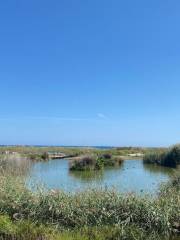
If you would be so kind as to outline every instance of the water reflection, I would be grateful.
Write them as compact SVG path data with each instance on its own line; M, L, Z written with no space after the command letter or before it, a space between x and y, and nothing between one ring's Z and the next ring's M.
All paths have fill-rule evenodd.
M69 175L74 178L83 182L93 182L91 181L101 182L105 177L105 173L109 172L110 175L117 171L119 172L120 168L124 167L123 166L123 162L122 164L116 167L107 167L99 171L98 170L96 171L69 171Z
M91 182L95 180L96 181L102 181L104 177L104 171L102 170L100 171L69 171L69 176L73 177L74 178L83 182Z
M153 164L143 164L143 167L145 171L148 171L155 174L162 174L162 173L167 175L170 176L176 171L176 168L172 168L160 166Z
M84 171L70 172L69 169L68 160L64 159L62 160L54 160L47 162L43 162L35 163L31 170L31 176L32 178L28 181L32 181L32 179L38 179L42 183L48 188L52 188L64 190L69 192L73 192L78 190L84 190L90 187L103 188L114 188L121 192L125 193L129 192L144 193L148 193L155 194L159 187L162 182L166 182L174 171L173 169L158 166L150 165L144 165L142 160L125 160L121 166L117 168L106 168L102 171L94 171L82 172Z

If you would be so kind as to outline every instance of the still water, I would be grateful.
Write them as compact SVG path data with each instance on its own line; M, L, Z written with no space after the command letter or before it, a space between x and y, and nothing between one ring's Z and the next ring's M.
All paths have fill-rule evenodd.
M81 191L90 188L113 188L120 192L126 193L129 192L135 192L141 194L156 194L161 183L166 182L173 173L174 169L150 165L145 165L142 160L125 160L122 165L118 168L107 168L102 171L92 172L76 172L69 171L68 164L69 166L69 161L65 159L61 159L57 160L51 160L47 162L40 162L33 164L30 174L31 177L28 183L32 185L32 182L40 181L42 185L49 189L58 189L63 190L69 192Z

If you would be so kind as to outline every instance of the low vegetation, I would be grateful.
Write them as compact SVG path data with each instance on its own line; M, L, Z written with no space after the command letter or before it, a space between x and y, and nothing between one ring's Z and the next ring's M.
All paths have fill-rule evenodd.
M104 168L105 167L116 167L122 164L122 158L120 157L110 155L112 154L105 153L107 154L97 155L87 155L79 157L70 161L70 167L69 167L71 171L75 170L79 171L90 170L100 170Z
M147 239L152 240L159 239L164 240L175 239L171 237L179 238L180 230L180 172L177 172L175 176L166 184L160 188L158 196L152 199L150 196L138 196L134 194L128 194L124 195L117 192L104 189L99 190L95 189L89 189L83 192L71 193L66 193L62 191L54 190L47 191L39 187L35 193L27 189L24 175L29 166L23 159L14 161L15 160L1 159L0 165L0 239L18 240L22 239L39 240L88 240L92 239L97 240L142 240ZM105 155L97 157L106 162L111 161L113 157L110 155Z
M49 160L49 154L46 152L42 152L44 153L30 153L25 155L27 158L33 161L44 161Z
M88 239L88 232L99 239L112 239L119 239L118 236L124 235L124 239L143 239L144 235L151 236L161 236L168 237L173 234L178 234L180 226L180 200L179 196L180 192L180 176L176 175L167 185L163 187L156 199L151 199L147 197L140 197L130 194L124 196L114 191L96 190L88 190L84 192L75 194L69 194L59 191L42 192L33 193L27 190L23 182L17 179L5 176L1 176L0 181L1 186L0 193L0 214L3 216L8 216L6 227L1 227L4 218L0 219L0 226L3 230L3 234L10 233L15 234L18 228L21 234L23 229L23 223L27 227L27 222L32 226L31 222L37 228L30 228L29 232L33 234L41 230L43 235L43 225L56 230L72 237L64 239L87 239L85 238L73 238L73 233L77 237L80 230ZM12 219L13 224L8 223L8 219ZM12 225L16 224L15 229ZM104 233L108 233L106 237Z
M0 154L0 174L7 173L8 173L8 175L16 176L18 175L22 176L26 175L30 168L32 163L29 158L27 158L17 153L13 154Z
M169 240L169 238L167 237L160 238L157 233L149 233L140 228L136 226L126 227L120 226L90 227L85 227L77 230L69 231L66 230L62 231L55 230L53 227L49 227L45 225L39 225L35 224L30 221L15 221L11 219L5 215L0 215L0 239L3 240L62 240L92 240L90 239L99 240L121 240L119 239L126 240L156 240ZM175 238L172 239L175 240Z
M158 152L165 150L165 148L151 148L131 147L122 147L106 148L86 147L59 147L31 146L0 146L0 154L3 153L17 153L23 156L29 157L33 159L34 160L43 160L44 156L47 156L47 153L60 153L64 154L68 156L73 156L75 157L85 155L98 155L109 154L113 156L127 156L130 154L135 154L137 153L144 154L155 151Z
M146 163L151 164L155 164L170 167L175 167L180 164L180 145L177 145L165 151L159 152L152 152L148 154L145 155L143 160L145 164Z

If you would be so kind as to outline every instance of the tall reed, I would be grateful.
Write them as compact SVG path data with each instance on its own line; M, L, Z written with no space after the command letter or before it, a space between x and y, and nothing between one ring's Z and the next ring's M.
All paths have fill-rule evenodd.
M143 159L144 163L147 163L160 165L170 167L175 167L180 164L180 145L177 145L165 151L161 152L162 153L156 152L150 153L145 155Z

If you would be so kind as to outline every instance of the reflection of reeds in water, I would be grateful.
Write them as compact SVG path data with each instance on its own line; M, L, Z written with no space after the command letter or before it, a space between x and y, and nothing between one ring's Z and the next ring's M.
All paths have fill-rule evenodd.
M20 155L16 153L17 154L4 154L0 156L0 170L1 174L6 174L18 176L23 176L27 174L31 166L31 161L25 157L23 157Z
M169 176L173 175L171 174L176 171L176 169L162 166L161 165L147 164L143 164L143 168L148 171L154 173L158 173L156 174L162 173L167 175Z
M88 170L90 171L69 171L69 175L74 178L82 181L83 182L90 182L94 180L102 180L104 176L102 175L104 175L104 171L100 170L102 171L92 171Z
M112 175L116 170L119 171L119 169L123 167L124 163L122 160L120 164L110 165L105 167L105 168L98 170L93 170L95 171L89 170L83 171L81 170L77 171L79 170L73 171L69 170L69 175L75 179L80 180L82 182L86 183L96 181L94 182L99 182L103 180L104 178L105 172L111 172L112 170Z

